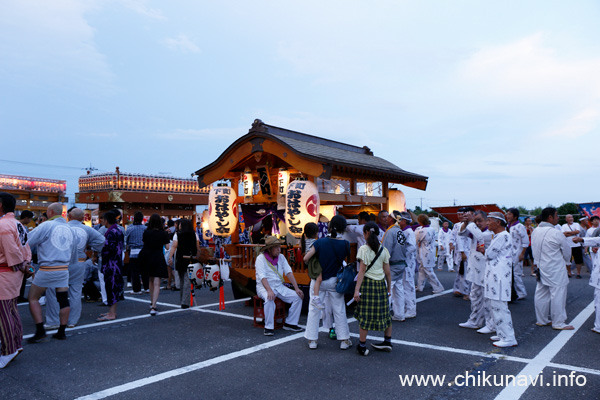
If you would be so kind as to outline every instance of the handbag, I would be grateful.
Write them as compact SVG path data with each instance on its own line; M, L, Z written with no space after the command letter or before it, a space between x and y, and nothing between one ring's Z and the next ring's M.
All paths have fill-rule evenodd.
M337 293L348 294L353 294L355 290L356 283L355 279L357 274L356 269L356 264L357 263L353 262L341 267L337 274L336 289ZM383 250L383 246L381 244L380 248L375 257L366 269L366 273L374 264Z

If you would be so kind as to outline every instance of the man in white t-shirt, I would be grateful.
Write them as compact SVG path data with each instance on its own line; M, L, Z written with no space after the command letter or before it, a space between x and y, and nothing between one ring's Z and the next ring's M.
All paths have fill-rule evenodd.
M574 263L575 261L577 273L576 278L581 280L581 271L583 263L583 246L579 243L572 242L574 237L578 237L581 230L580 225L576 222L574 222L574 217L569 213L566 217L567 224L562 225L562 231L566 238L571 248L572 256ZM568 263L567 268L569 277L571 277L571 265Z

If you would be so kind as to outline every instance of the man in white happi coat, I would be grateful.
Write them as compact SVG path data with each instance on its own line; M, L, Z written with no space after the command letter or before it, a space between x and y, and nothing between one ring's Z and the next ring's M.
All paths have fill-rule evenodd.
M532 250L538 269L539 278L536 288L535 299L536 325L543 326L552 324L552 329L563 330L573 330L572 326L567 324L566 303L568 279L565 263L569 261L571 256L571 248L565 236L554 228L559 219L556 208L548 207L541 212L541 222L532 234ZM548 318L551 312L552 321Z
M392 302L393 320L403 321L407 318L412 318L416 317L416 298L415 283L414 279L416 259L415 255L417 250L415 235L410 226L412 219L408 212L400 212L394 210L390 215L391 222L396 222L387 229L382 242L390 254L390 267L392 278L391 298Z
M42 311L39 299L47 288L55 288L59 307L60 325L57 333L52 337L61 340L66 340L65 330L67 326L69 313L68 286L69 277L68 266L76 255L76 243L72 229L68 225L66 220L62 216L62 204L53 202L47 209L49 220L32 230L28 236L28 243L32 249L37 248L38 259L40 266L39 270L35 275L29 291L29 306L31 314L36 325L36 332L34 336L28 339L28 343L38 343L47 337L43 324Z
M594 214L590 219L591 227L587 231L585 237L594 237L595 232L600 226L600 217ZM598 252L599 248L598 246L591 246L589 249L590 256L592 260L593 269L600 263L600 256Z
M595 323L594 321L594 326L591 330L596 333L600 333L600 257L595 257L593 267L589 284L594 287ZM582 238L577 238L573 240L577 243L582 243L586 246L598 249L600 246L600 228L596 227L591 233L588 229L589 236Z
M424 214L418 215L418 221L420 226L415 232L419 258L418 257L419 266L419 270L417 288L418 291L423 291L425 285L428 278L429 280L434 294L441 293L444 289L434 272L435 260L435 233L434 229L430 227L430 222L428 216Z
M566 222L561 228L571 248L571 254L573 258L576 268L577 273L576 278L581 279L581 271L583 263L583 246L579 243L573 242L574 237L578 237L582 229L578 222L574 222L574 217L570 214L566 214ZM571 264L570 259L567 263L568 276L571 277Z
M81 302L83 282L88 265L93 268L92 260L87 258L85 251L87 247L91 247L93 251L100 252L105 242L105 237L93 228L83 224L84 214L83 210L76 208L72 208L68 214L69 218L68 224L72 229L75 234L74 237L77 242L77 259L70 263L68 268L69 274L69 297L70 311L68 319L68 327L71 328L77 324L81 315ZM50 329L59 326L59 307L54 290L50 289L46 291L46 323Z
M591 256L590 248L587 246L583 246L582 254L583 256L583 263L587 269L587 271L591 274L593 267L593 262ZM576 236L583 238L587 237L587 233L590 228L590 222L588 216L584 216L578 220L581 228L580 233Z
M490 333L495 331L489 300L484 298L484 279L486 264L486 256L476 249L481 248L488 249L492 239L492 234L487 227L487 216L485 212L478 210L473 213L467 213L466 219L468 223L462 224L459 235L471 235L472 240L467 271L467 278L471 283L470 302L471 300L471 313L468 321L459 324L460 327L472 329L479 329L485 326L489 328L479 333Z
M438 259L437 264L439 272L443 270L444 261L446 262L449 271L453 269L453 263L452 252L450 249L450 243L452 232L449 228L449 224L448 221L444 221L438 233Z
M494 233L492 241L487 249L478 248L478 251L484 251L486 258L486 268L484 282L485 287L484 292L484 296L490 300L491 313L494 323L497 335L491 337L494 346L499 347L511 347L517 345L510 311L508 308L508 303L511 299L512 251L512 247L510 235L506 230L506 220L503 214L499 212L490 212L487 219L488 229Z
M527 295L526 289L523 282L523 262L527 248L529 247L529 238L525 226L519 222L520 211L516 208L509 208L506 213L507 225L507 229L510 234L512 242L513 268L513 281L518 300L524 299Z
M264 336L272 336L274 331L275 297L286 303L291 303L288 316L282 329L298 332L303 330L297 325L299 319L302 305L303 293L298 286L291 268L286 259L281 253L281 243L275 236L268 236L265 240L265 244L255 262L256 280L256 286L257 294L264 302L265 327L264 332ZM295 289L293 291L284 285L284 276L286 276Z
M475 212L474 208L469 206L470 207L464 207L458 210L458 216L461 221L453 226L454 258L455 268L457 272L453 287L454 296L463 296L463 299L467 300L471 290L471 284L466 277L466 273L468 265L468 261L472 239L468 236L459 236L458 233L462 226L465 212Z

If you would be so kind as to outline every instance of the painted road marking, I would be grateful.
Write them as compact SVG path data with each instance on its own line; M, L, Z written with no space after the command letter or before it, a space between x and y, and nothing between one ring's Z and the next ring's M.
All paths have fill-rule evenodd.
M562 349L594 312L594 302L591 302L585 309L578 314L571 324L575 330L566 331L562 331L547 345L539 352L537 356L528 363L517 375L522 376L537 376L542 373L543 369L550 366L552 360ZM525 392L530 385L508 385L497 395L496 400L510 400L519 399Z
M76 400L89 400L102 399L114 395L138 388L180 375L195 371L224 362L251 354L256 352L274 347L284 343L292 341L298 338L302 337L303 333L298 333L290 336L278 339L224 355L176 369L152 376L134 381L128 383L103 390L86 396L80 397Z

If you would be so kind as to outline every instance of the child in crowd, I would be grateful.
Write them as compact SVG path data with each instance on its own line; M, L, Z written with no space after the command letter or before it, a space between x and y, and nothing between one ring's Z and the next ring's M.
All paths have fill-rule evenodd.
M315 307L321 310L325 308L325 304L320 300L319 293L320 287L322 280L322 270L317 258L313 257L309 262L307 267L309 276L310 278L315 280L314 291L311 295L310 303ZM318 238L318 233L319 229L317 224L311 222L305 225L301 242L303 255L307 253Z

